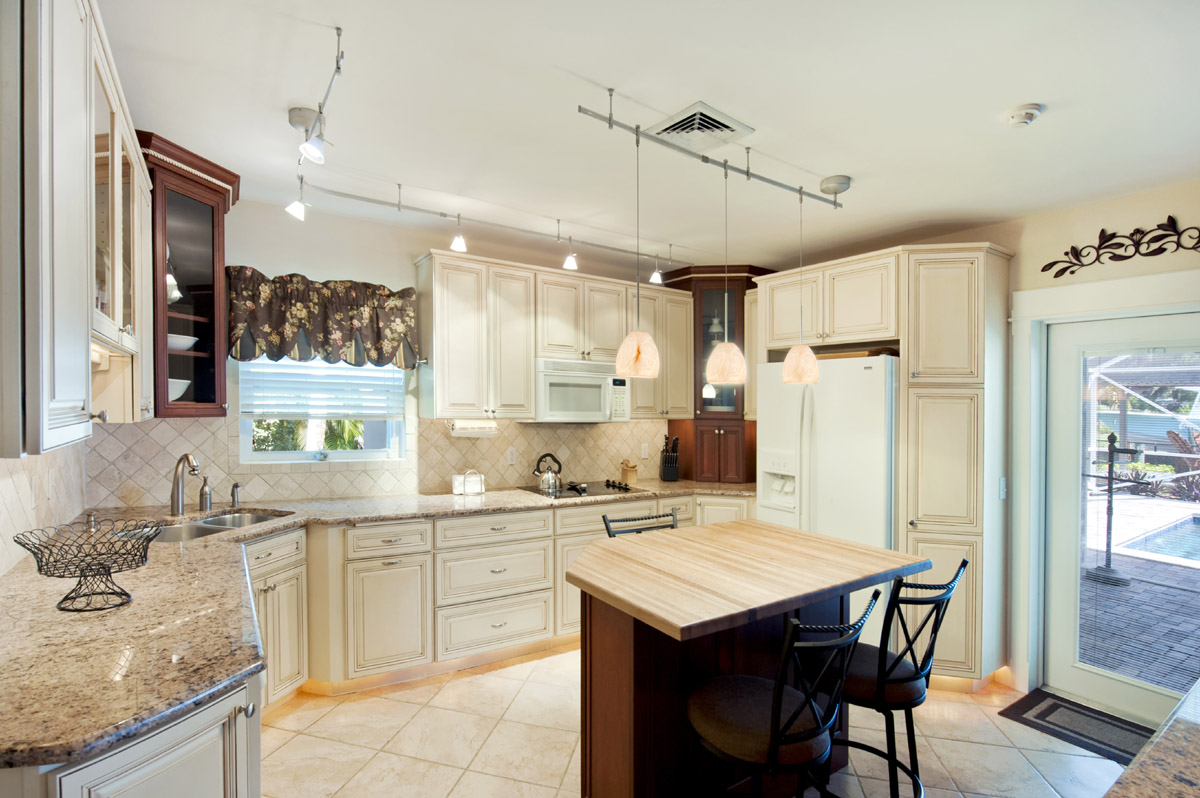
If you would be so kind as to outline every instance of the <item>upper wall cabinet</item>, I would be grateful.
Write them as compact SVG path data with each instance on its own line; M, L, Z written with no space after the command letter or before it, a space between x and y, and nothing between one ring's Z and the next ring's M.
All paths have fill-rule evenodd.
M228 406L226 395L226 360L228 352L227 300L224 248L224 216L238 199L239 181L238 175L154 133L138 131L138 140L149 165L153 183L152 219L155 376L155 408L158 417L202 417L225 416Z
M659 378L651 379L638 378L632 380L631 418L691 418L693 413L691 384L693 364L692 297L681 291L648 288L643 286L640 292L641 302L640 321L638 314L637 287L627 287L628 325L650 333L658 349L660 360Z
M25 345L22 366L25 378L24 452L39 453L80 440L90 435L93 408L90 340L93 336L126 358L134 358L145 344L139 336L137 204L147 178L141 155L130 145L133 127L95 5L87 0L46 0L25 4L21 66L24 104L3 111L21 117L24 227L19 230L23 259ZM5 451L11 451L17 419L4 419ZM121 408L132 412L138 392L131 382ZM13 168L6 149L4 171Z
M981 366L982 348L983 308L979 253L919 253L908 256L909 300L908 332L910 380L916 383L943 382L983 382Z
M627 326L625 286L615 282L588 280L555 274L539 273L537 277L537 356L542 358L581 359L614 362L621 342L629 330Z
M469 256L432 253L417 262L417 289L423 362L419 374L421 416L443 418L504 418L533 420L534 416L534 356L535 284L533 272Z
M813 267L758 281L765 288L766 342L767 348L781 348L803 343L818 345L890 340L898 337L898 310L897 293L898 255L890 254L834 263L827 266Z

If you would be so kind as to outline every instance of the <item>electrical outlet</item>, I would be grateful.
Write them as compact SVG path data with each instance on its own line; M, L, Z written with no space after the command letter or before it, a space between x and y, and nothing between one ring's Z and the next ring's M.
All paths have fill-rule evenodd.
M509 465L516 465L518 461L518 450L514 447L509 447L506 451L506 460Z
M641 459L649 459L649 444L643 443L641 446Z

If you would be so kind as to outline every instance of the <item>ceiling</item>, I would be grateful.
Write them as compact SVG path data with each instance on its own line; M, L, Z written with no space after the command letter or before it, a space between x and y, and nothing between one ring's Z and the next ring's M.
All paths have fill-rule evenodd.
M700 99L756 129L745 141L710 153L740 165L751 145L754 171L815 191L822 176L844 172L855 179L840 211L811 201L804 207L803 248L806 259L862 241L935 234L1179 182L1200 175L1200 104L1193 102L1200 50L1185 32L1200 29L1200 4L1187 0L1023 0L986 4L944 0L885 2L610 0L604 3L327 1L309 0L211 0L202 4L153 0L98 0L134 121L241 174L243 198L283 205L295 198L298 133L287 124L288 106L318 104L333 70L337 25L344 27L345 66L328 106L326 165L304 165L305 181L395 202L397 183L404 183L404 203L552 232L561 217L563 235L634 248L634 137L577 113L577 105L607 111L606 86L616 88L615 116L647 127ZM648 143L641 147L641 249L700 263L721 263L724 253L721 171ZM729 183L729 261L782 268L796 265L802 250L796 195L731 176ZM452 235L452 222L310 193L311 212L355 216ZM579 247L581 267L598 274L631 271L633 258ZM1030 101L1046 104L1044 116L1028 129L1012 129L1003 119L1009 107Z

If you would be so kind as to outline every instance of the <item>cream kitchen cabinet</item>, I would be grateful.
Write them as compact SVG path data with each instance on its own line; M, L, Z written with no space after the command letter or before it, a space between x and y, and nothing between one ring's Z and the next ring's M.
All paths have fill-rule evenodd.
M982 362L983 306L980 253L933 252L908 255L909 304L908 331L908 364L911 383L963 382L976 383L983 382Z
M949 605L937 640L934 663L938 674L980 679L985 643L995 646L996 635L985 635L986 624L1002 625L998 595L985 606L982 577L986 572L982 535L968 535L950 536L909 532L907 549L909 553L933 561L932 569L920 575L919 582L942 584L950 580L965 557L969 562L968 568ZM925 615L918 606L909 615L910 628L916 628ZM997 652L989 652L988 661L994 661L998 656Z
M534 275L478 259L433 254L418 262L419 324L425 362L419 372L420 413L425 417L448 418L507 418L530 419L534 418Z
M767 283L763 280L756 280L765 289L763 307L765 318L765 337L768 348L781 348L803 343L815 345L819 342L822 327L821 310L822 273L813 269L806 269L789 273L786 278Z
M691 418L693 414L694 393L691 389L694 358L693 339L692 298L690 294L680 291L643 288L641 290L641 311L640 328L650 333L658 349L660 360L659 377L654 379L635 379L631 380L633 402L631 412L632 418ZM631 329L638 324L637 313L637 287L626 287L628 306L628 322Z
M614 361L621 342L629 331L624 282L588 280L538 272L537 279L537 357L576 360Z
M753 517L751 499L731 496L699 495L696 498L696 525L704 525L734 521L746 520Z
M264 656L266 660L266 675L263 704L271 704L290 696L308 679L307 605L307 566L302 563L290 568L253 577L252 583Z
M426 554L386 559L358 560L345 564L347 641L349 648L348 677L353 678L429 663L433 660L431 619L432 613L432 555Z
M147 798L151 796L222 796L226 798L252 798L260 795L260 714L255 703L259 679L257 675L238 688L187 714L172 724L145 737L140 737L93 758L50 771L45 775L47 791L27 790L25 796L48 795L52 798Z
M877 256L849 259L826 265L810 267L780 276L770 276L756 280L765 291L766 315L765 334L767 348L782 348L804 343L814 346L855 342L891 340L899 337L897 289L899 255L894 253Z
M746 292L744 300L744 325L745 347L744 352L747 363L747 374L744 397L744 419L755 420L757 413L757 381L758 363L766 362L760 351L761 336L759 329L758 296L757 288Z
M696 496L685 496L666 498L659 498L657 512L662 513L676 512L676 520L679 528L696 525Z
M630 329L627 313L625 285L616 283L601 283L589 280L584 283L584 295L585 359L614 362L621 343Z
M556 562L555 633L559 635L571 634L581 630L581 590L566 582L565 575L567 570L587 545L594 541L606 539L608 534L601 532L559 538L555 540Z
M921 388L908 389L907 494L907 523L911 529L925 531L935 530L978 533L982 531L983 407L983 389L961 388Z

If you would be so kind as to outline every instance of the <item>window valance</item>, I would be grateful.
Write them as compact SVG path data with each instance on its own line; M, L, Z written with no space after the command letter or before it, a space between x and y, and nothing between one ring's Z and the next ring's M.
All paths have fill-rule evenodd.
M382 285L344 280L316 282L296 273L270 278L248 266L227 266L231 354L237 360L251 360L263 354L275 361L287 357L301 362L318 358L330 363L344 362L354 365L369 363L380 366L392 363L407 369L415 368L417 357L415 290L411 287L394 291Z

